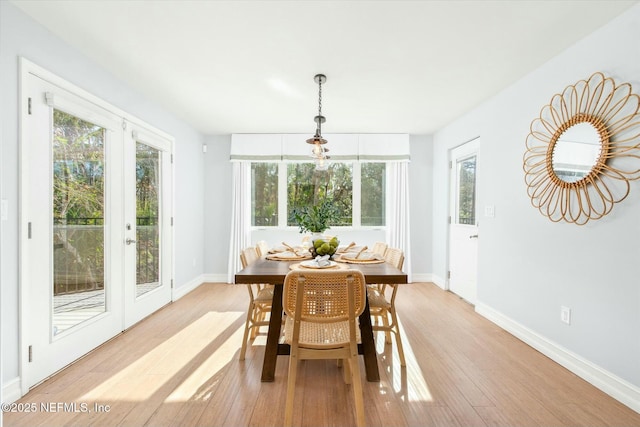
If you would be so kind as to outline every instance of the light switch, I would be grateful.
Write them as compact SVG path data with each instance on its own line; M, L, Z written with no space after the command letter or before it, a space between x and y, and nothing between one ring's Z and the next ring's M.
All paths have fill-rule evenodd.
M487 217L491 218L495 217L495 206L493 205L486 205L485 207L485 211L484 216Z

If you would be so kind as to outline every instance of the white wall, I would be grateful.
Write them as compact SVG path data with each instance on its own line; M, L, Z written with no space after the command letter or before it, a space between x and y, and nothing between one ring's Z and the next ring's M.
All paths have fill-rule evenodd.
M8 220L2 222L2 251L0 285L2 296L2 349L3 385L18 378L18 210L18 57L22 55L33 62L175 137L175 212L174 216L175 246L175 287L180 286L198 279L203 273L203 201L203 165L201 147L203 137L191 127L142 96L55 37L8 2L0 1L0 98L2 181L1 198L8 201Z
M610 374L624 402L640 411L640 182L633 182L630 196L603 219L580 226L563 223L553 223L532 207L526 190L522 166L525 142L531 122L556 93L599 70L621 83L630 82L636 94L640 92L640 6L636 6L468 114L438 132L434 137L434 176L433 273L445 278L447 245L447 186L440 184L448 181L447 156L450 148L479 135L481 139L478 174L479 212L486 205L495 205L495 218L480 218L477 310L492 314L506 323L571 359L576 366L595 372L589 380L606 382ZM560 305L572 308L572 324L567 325L560 322Z
M410 135L410 144L411 160L409 166L410 198L411 248L412 281L416 282L423 281L432 281L433 263L433 208L433 137L424 135Z
M207 152L205 156L204 191L204 206L205 212L204 235L205 242L204 249L204 270L207 274L207 281L227 282L227 276L231 220L232 184L232 167L229 159L230 153L231 135L218 135L206 137Z

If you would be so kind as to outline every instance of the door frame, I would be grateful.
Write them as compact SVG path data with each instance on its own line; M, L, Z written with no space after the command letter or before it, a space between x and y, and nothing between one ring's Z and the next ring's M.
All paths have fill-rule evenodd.
M132 123L153 133L170 142L170 154L171 182L166 184L170 187L171 199L169 204L170 228L166 231L171 241L167 262L171 284L171 294L169 302L174 300L173 287L175 271L175 260L173 216L175 211L175 179L173 157L175 146L175 140L171 135L152 126L96 96L23 57L19 57L18 109L19 113L18 121L19 125L18 136L18 178L19 209L18 218L18 300L18 345L19 373L21 396L25 395L30 389L27 379L29 368L28 346L30 334L28 298L28 286L30 275L30 263L28 251L28 247L25 243L28 239L28 220L25 216L28 211L28 197L25 197L25 190L29 181L29 168L25 167L27 159L26 145L28 141L28 127L27 120L29 113L29 103L27 97L29 76L33 75L118 116L122 119L124 133L125 123ZM124 329L124 314L121 320ZM124 300L118 302L124 307Z
M478 147L476 151L477 161L479 164L480 142L480 135L477 135L459 144L450 147L447 151L447 163L449 167L447 169L447 180L448 184L447 189L447 219L448 217L446 236L446 261L445 284L444 289L450 291L450 281L449 272L451 268L451 226L455 212L453 210L453 205L451 200L454 183L451 178L452 174L451 169L454 167L453 162L453 152L457 149L467 144L477 141ZM477 185L478 184L477 175L476 176L476 226L479 227L479 219L480 211L478 210L480 189Z

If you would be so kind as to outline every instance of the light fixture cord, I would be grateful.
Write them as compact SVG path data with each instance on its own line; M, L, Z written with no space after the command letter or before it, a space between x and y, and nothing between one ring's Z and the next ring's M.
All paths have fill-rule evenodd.
M322 79L320 78L318 79L319 87L319 103L318 101L319 106L318 115L318 135L321 136L322 112L321 114L322 100Z

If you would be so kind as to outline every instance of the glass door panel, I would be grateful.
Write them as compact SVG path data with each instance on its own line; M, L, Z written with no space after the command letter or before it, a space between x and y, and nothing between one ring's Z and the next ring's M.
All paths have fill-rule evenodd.
M140 142L136 142L136 239L137 243L136 264L136 298L159 287L161 283L160 278L160 224L159 220L160 212L160 164L161 154L160 150Z
M456 214L457 224L476 225L476 219L476 157L475 155L465 159L457 161L457 172L458 176L457 183L457 190L458 194L456 210Z
M53 109L52 154L53 231L52 330L55 336L106 311L105 288L105 255L104 251L105 235L105 129L67 113Z

